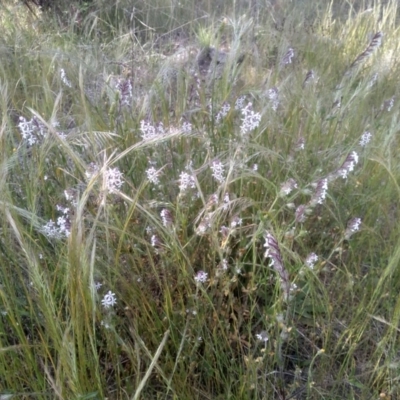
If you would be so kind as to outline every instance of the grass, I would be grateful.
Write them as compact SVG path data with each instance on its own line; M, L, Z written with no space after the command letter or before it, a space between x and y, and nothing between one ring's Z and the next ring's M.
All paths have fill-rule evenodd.
M400 263L398 120L397 60L399 33L396 2L361 2L357 11L347 2L272 2L262 9L239 2L171 4L162 0L143 3L131 20L122 1L119 8L91 10L82 22L57 28L55 24L40 22L15 5L3 6L0 77L0 347L0 398L117 399L396 399L400 394L399 377ZM201 74L198 63L200 51L206 58L208 72Z

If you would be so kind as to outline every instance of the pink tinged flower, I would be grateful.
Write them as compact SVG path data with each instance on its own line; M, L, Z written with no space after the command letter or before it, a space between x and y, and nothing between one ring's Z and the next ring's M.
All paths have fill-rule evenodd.
M315 264L318 260L318 256L314 253L310 253L307 257L305 262L306 266L310 268L310 269L314 269Z
M245 96L242 96L238 98L235 103L235 110L239 111L240 110L243 108L246 98Z
M294 56L294 52L293 48L289 48L288 50L282 59L281 62L282 65L287 65L292 63L292 60Z
M197 272L194 278L197 283L205 283L207 281L208 277L208 273L207 273L204 271L201 270Z
M307 217L306 214L307 210L307 206L305 205L301 205L299 206L298 206L295 212L295 221L299 223L304 223Z
M280 194L280 196L286 196L290 194L293 190L298 188L297 182L292 178L291 178L281 185Z
M196 229L196 233L201 236L202 235L204 235L210 230L211 226L211 219L209 215L206 215L199 224Z
M348 222L347 227L345 233L345 239L347 240L355 233L360 230L361 222L361 218L360 218L357 217L352 219Z
M151 167L146 170L147 179L150 180L148 181L156 185L158 185L160 182L159 177L160 173L159 169L158 171L155 167Z
M120 99L120 105L129 107L131 105L133 96L132 91L132 84L130 80L131 79L118 79L118 81L116 87L119 93Z
M395 97L394 95L391 99L385 101L382 106L381 109L383 110L387 110L385 111L390 112L394 105Z
M104 297L101 302L104 308L108 308L113 307L116 303L117 302L115 294L110 291L104 296Z
M162 217L162 222L165 227L167 227L171 226L173 221L172 214L168 209L163 209L160 213L161 219Z
M225 180L224 173L224 167L222 163L218 160L214 160L212 164L211 168L213 172L212 175L217 182L221 183Z
M345 161L342 165L337 171L337 175L341 176L344 179L348 178L347 177L349 172L353 171L355 166L358 162L358 154L354 151L347 156L347 157Z
M323 204L324 200L325 200L328 188L328 178L324 178L319 180L316 184L316 188L314 194L311 199L309 205L314 208L317 204Z
M290 284L288 271L285 269L282 258L279 246L277 240L268 232L266 232L265 241L264 247L266 247L266 251L264 257L270 259L270 265L278 274L280 278L281 286L285 299L289 299L290 288Z
M232 228L236 228L242 225L242 219L237 216L234 216L231 221L230 226Z
M227 103L225 102L222 106L221 110L217 113L215 120L218 123L220 123L224 117L225 118L228 114L229 112L231 107L230 107L229 103Z

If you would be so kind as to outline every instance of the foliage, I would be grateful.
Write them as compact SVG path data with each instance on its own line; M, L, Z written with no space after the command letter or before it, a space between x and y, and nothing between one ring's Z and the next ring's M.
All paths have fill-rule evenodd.
M337 399L396 398L400 394L398 325L400 320L399 285L400 234L398 223L399 182L397 77L399 72L396 56L399 39L396 3L360 4L357 11L346 2L269 2L266 9L256 4L219 2L169 3L153 0L125 14L125 2L89 9L76 30L76 19L63 30L37 22L30 14L14 13L3 5L0 76L0 216L0 398L119 399Z

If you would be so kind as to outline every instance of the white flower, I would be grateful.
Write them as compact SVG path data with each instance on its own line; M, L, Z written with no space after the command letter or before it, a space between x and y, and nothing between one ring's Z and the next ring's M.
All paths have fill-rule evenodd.
M171 212L167 209L163 209L160 213L160 217L161 215L163 225L166 227L170 226L172 224L173 220Z
M158 185L160 182L159 178L160 172L154 167L150 167L150 168L146 170L147 179L152 183L156 185Z
M314 266L315 264L318 260L318 256L314 253L310 253L307 257L305 263L310 269L314 269Z
M261 119L261 115L260 113L256 113L250 109L252 108L252 102L249 102L247 106L241 111L243 116L242 121L241 128L241 134L244 135L252 130L253 130L259 126Z
M205 271L199 270L201 271L198 271L194 278L197 283L205 283L207 281L208 277L208 273L205 272Z
M72 87L71 83L66 76L65 70L62 68L61 67L60 73L62 82L68 87Z
M105 308L113 307L116 303L117 302L115 294L110 291L104 296L104 297L101 302L102 304Z
M185 192L186 191L190 188L192 189L196 188L195 178L191 175L186 172L181 172L180 176L179 177L179 188L181 192Z
M118 168L110 168L105 172L105 176L106 186L109 192L112 193L116 192L120 189L123 184L123 175L119 170Z
M256 339L265 343L266 343L269 339L268 335L266 331L261 331L261 332L255 335Z
M363 133L359 142L360 146L365 147L370 141L372 137L372 136L371 132L367 131Z
M213 172L212 175L219 183L222 183L224 180L224 167L222 163L218 160L214 160L216 161L213 161L211 168Z
M143 140L149 140L164 136L165 135L165 131L162 123L161 123L156 127L155 127L148 122L143 120L140 123L140 130L142 134L142 136L141 134Z

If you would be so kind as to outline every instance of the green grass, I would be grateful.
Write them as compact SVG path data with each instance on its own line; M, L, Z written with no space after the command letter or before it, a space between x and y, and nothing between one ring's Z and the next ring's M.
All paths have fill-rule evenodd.
M118 8L89 10L80 25L58 25L44 16L41 22L15 5L2 6L0 49L0 312L0 398L45 399L394 399L400 396L399 372L400 272L400 236L398 205L400 199L399 114L397 81L400 72L396 58L400 38L396 2L362 1L356 11L347 1L272 2L262 9L239 2L182 2L177 4L159 0L142 3L133 20L121 0ZM211 72L201 78L195 56L208 45L225 52L226 64L210 63ZM382 42L364 61L350 68L378 31L384 32ZM180 189L182 172L191 176L187 190ZM111 290L117 302L107 307L102 304ZM244 133L245 108L254 125ZM305 261L312 252L319 256L312 269ZM361 147L360 140L365 131L372 134L370 142ZM190 48L187 62L177 61L177 55ZM295 54L286 65L282 61L291 47ZM361 218L360 229L351 231L353 219ZM212 169L220 163L223 168L220 178ZM201 271L207 274L204 282L195 281ZM308 71L313 70L314 78L304 84ZM158 182L148 179L153 166ZM54 230L44 229L52 219ZM243 104L236 109L236 102L243 97Z

